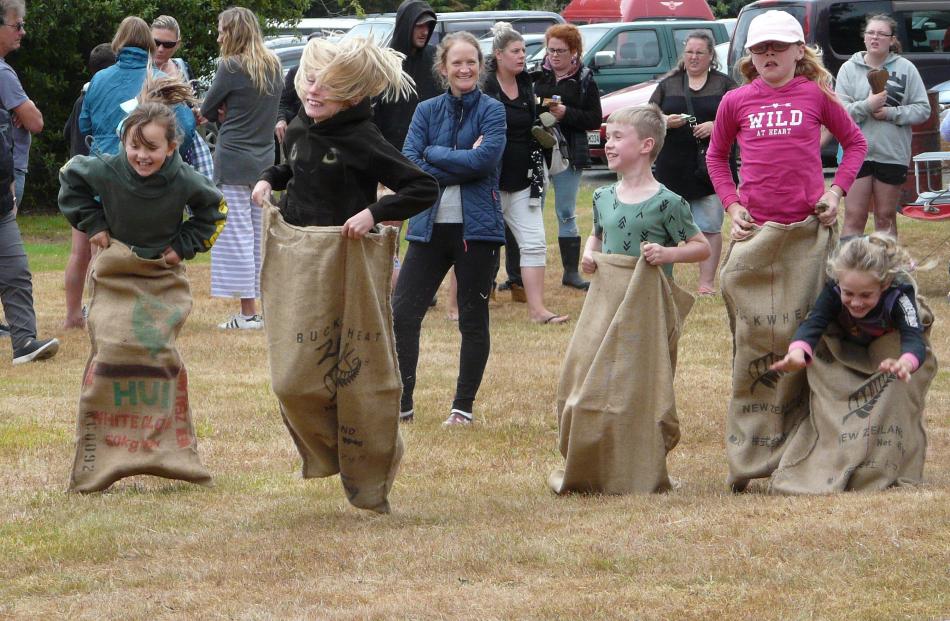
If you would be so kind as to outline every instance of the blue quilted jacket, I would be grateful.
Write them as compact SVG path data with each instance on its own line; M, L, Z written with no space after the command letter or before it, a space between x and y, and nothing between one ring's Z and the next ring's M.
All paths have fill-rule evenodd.
M146 51L136 47L126 47L120 50L115 64L96 73L93 77L84 98L79 119L79 128L83 135L93 136L92 153L117 154L119 149L118 127L128 114L120 107L123 102L137 97L145 80L148 58ZM183 140L178 149L184 153L190 147L196 124L194 114L185 104L178 104L173 107ZM154 70L156 76L164 76L164 73Z
M503 244L505 239L503 215L501 210L498 185L501 161L506 142L506 119L503 104L476 89L457 98L449 92L420 103L415 111L402 152L423 170L437 178L441 189L453 185L460 185L463 219L463 238L467 241L485 241ZM417 242L430 242L439 202L409 220L407 240ZM480 135L484 139L477 149L471 148Z

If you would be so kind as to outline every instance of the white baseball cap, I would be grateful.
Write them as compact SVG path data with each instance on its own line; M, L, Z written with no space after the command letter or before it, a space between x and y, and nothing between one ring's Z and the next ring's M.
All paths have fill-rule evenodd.
M748 48L763 42L774 41L791 43L804 42L804 36L802 26L796 18L787 12L779 10L769 10L752 19L749 26L745 47Z

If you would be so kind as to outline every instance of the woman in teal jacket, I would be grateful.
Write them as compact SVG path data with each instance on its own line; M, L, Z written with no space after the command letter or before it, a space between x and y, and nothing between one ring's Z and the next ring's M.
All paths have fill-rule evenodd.
M155 46L150 27L142 18L131 16L122 21L112 41L112 49L117 55L115 64L95 74L85 95L79 119L79 129L83 135L91 135L93 140L90 152L102 154L117 154L119 149L118 126L131 110L130 106L123 109L123 105L139 95L146 78L149 54L154 53ZM179 129L183 137L182 144L178 146L181 152L186 152L190 146L196 123L194 114L190 108L183 104L176 104L174 110ZM156 71L156 75L165 75Z
M477 40L467 31L444 37L436 54L436 68L449 88L445 94L418 104L402 151L409 159L440 182L440 199L434 206L410 219L407 235L409 245L393 299L394 328L403 387L401 418L407 422L414 416L413 393L415 385L421 323L431 300L449 269L454 267L458 285L459 327L461 334L460 369L453 406L445 425L472 423L473 405L490 352L488 303L499 247L505 240L498 182L500 165L506 142L505 110L500 102L482 93L478 86L484 62Z

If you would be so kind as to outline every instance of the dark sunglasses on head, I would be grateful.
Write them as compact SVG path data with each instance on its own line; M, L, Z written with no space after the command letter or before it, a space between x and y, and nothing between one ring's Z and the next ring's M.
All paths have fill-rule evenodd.
M178 43L178 41L162 41L154 38L154 42L157 47L163 47L167 49L171 49L175 47Z
M776 41L767 41L748 47L749 51L754 54L762 54L767 52L770 47L775 52L783 52L793 45L793 43Z

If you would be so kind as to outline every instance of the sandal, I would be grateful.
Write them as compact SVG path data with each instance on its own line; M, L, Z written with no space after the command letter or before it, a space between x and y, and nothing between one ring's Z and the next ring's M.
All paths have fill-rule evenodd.
M697 295L701 297L707 297L716 296L717 294L716 290L712 288L704 287L699 287L697 291Z
M570 318L569 315L564 315L552 314L552 315L543 320L537 321L533 320L535 324L542 325L557 325L562 324L568 322Z

